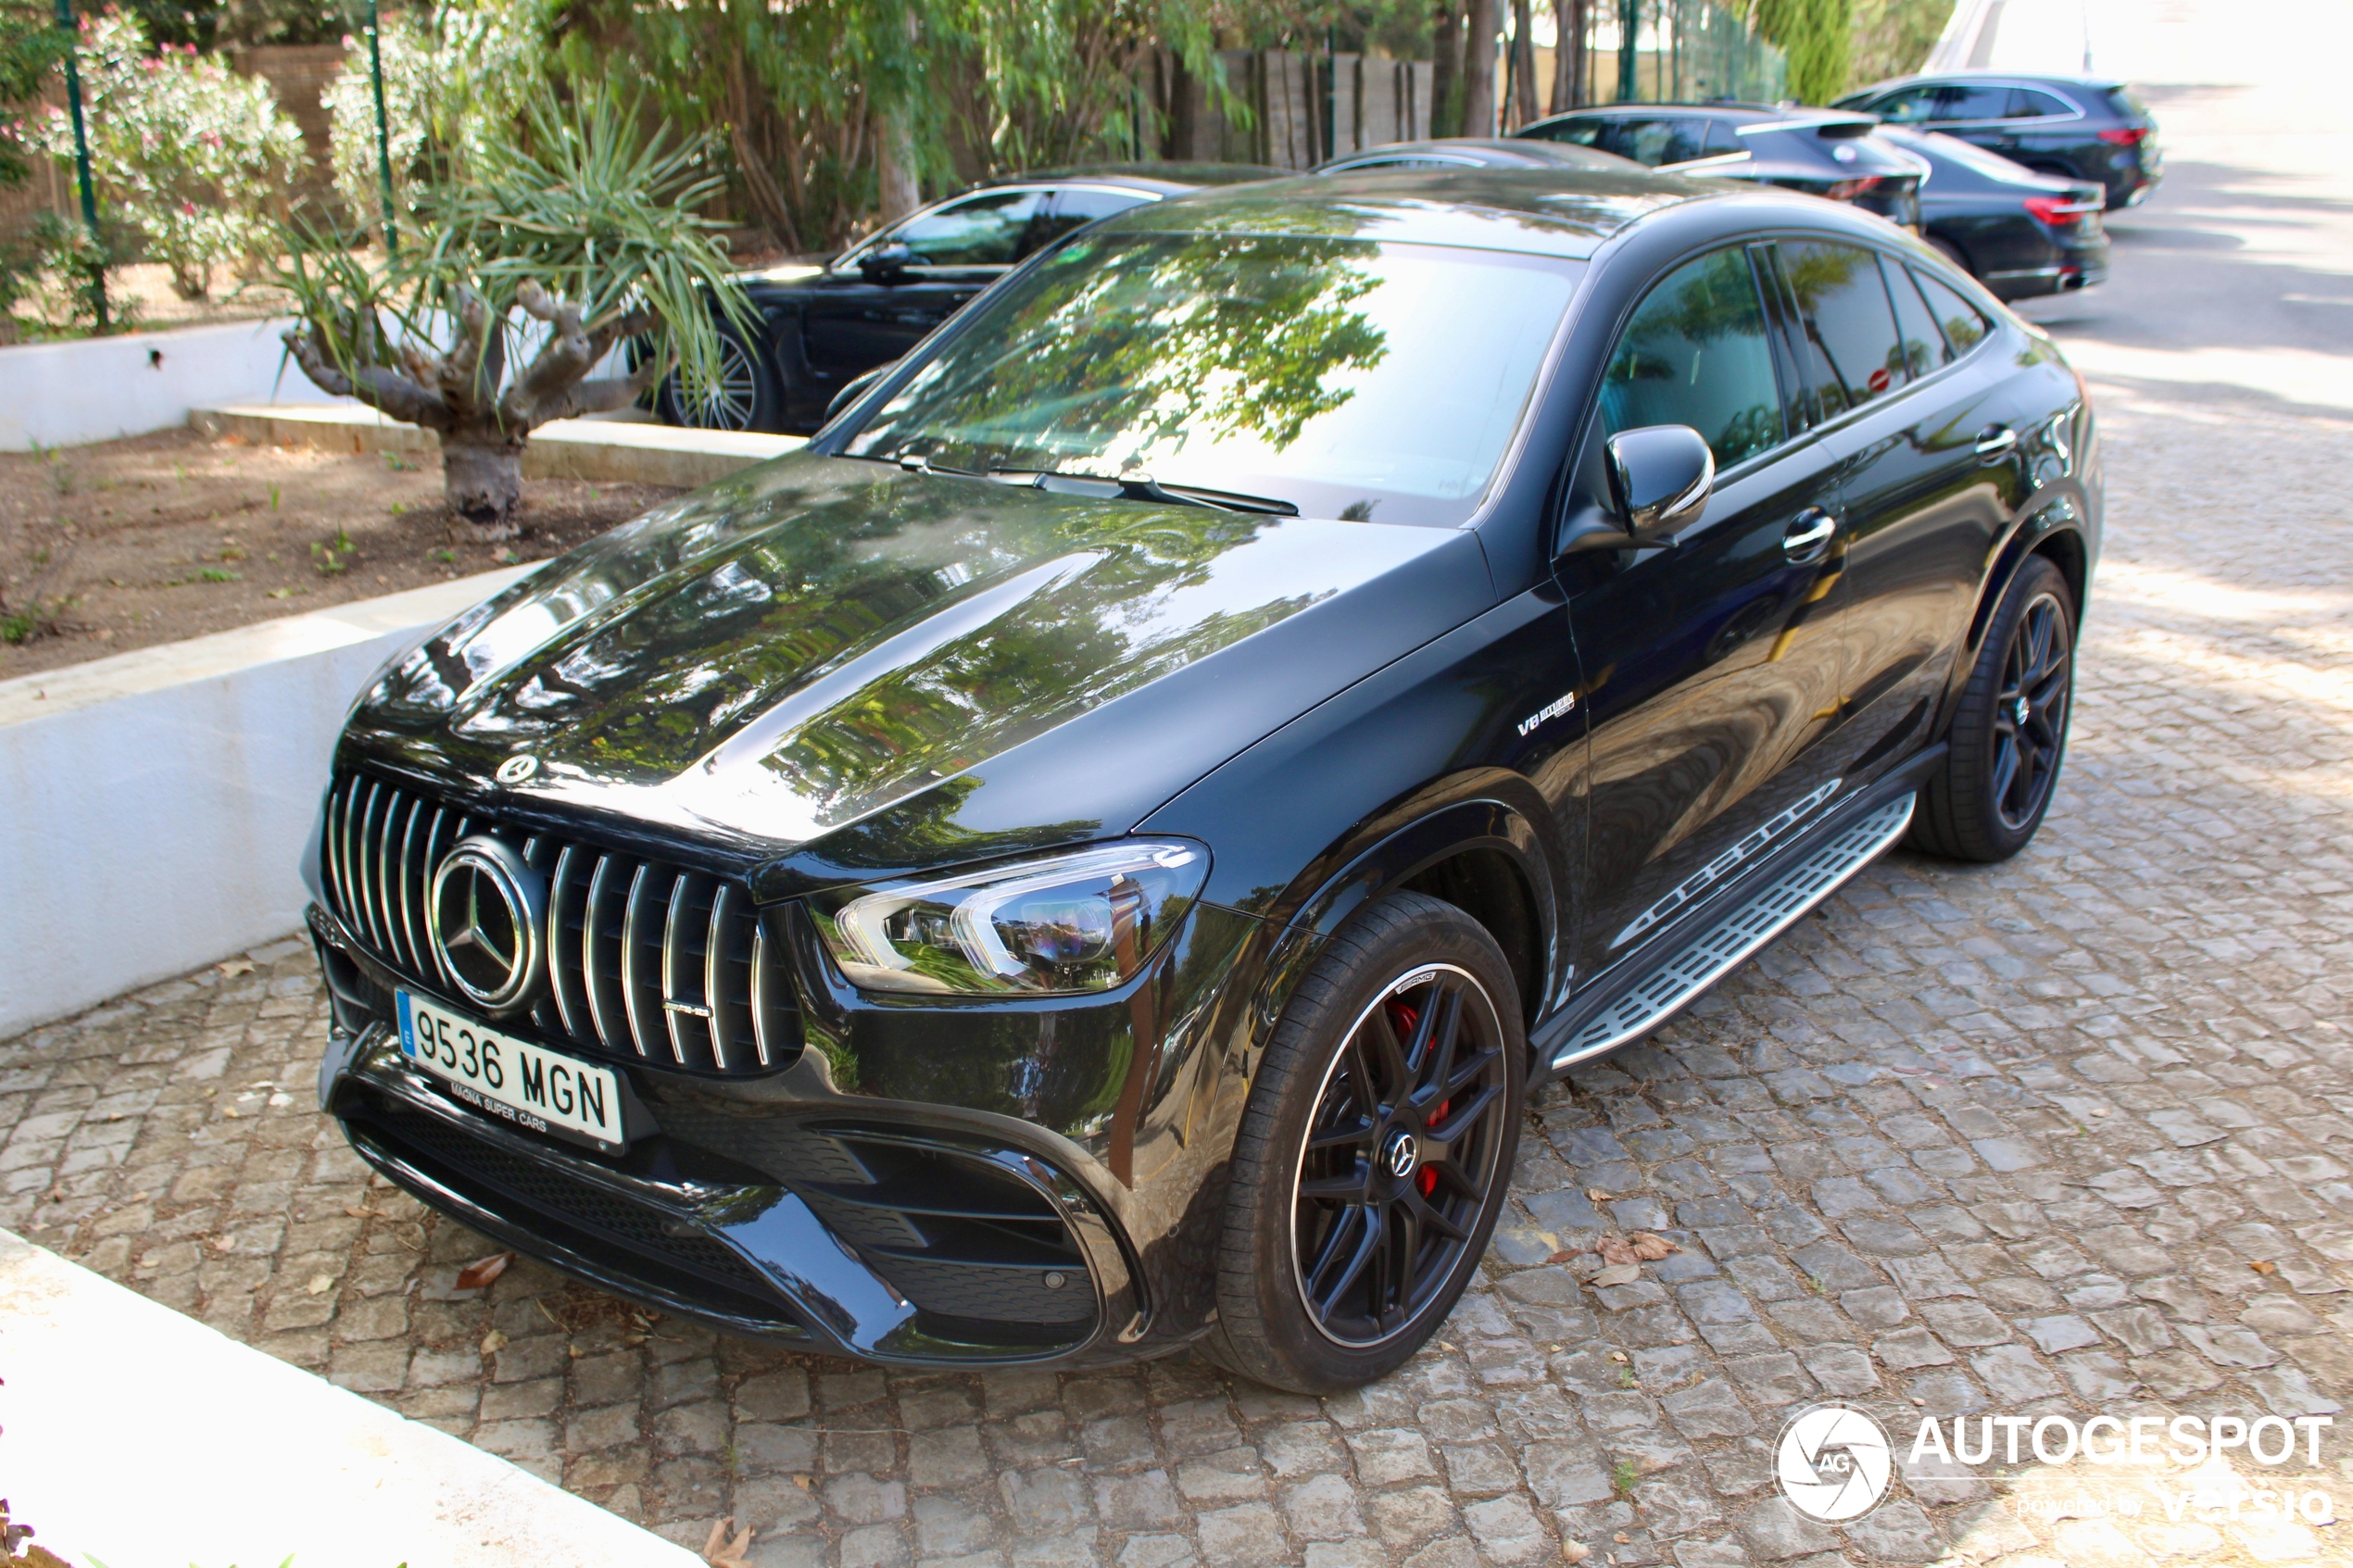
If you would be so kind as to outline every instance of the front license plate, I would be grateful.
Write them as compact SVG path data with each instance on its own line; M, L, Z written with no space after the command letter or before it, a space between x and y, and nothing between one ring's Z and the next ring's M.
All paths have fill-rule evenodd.
M567 1135L606 1148L618 1148L625 1142L618 1076L614 1072L531 1045L402 990L396 993L400 1046L404 1056L436 1077L456 1099L489 1114L536 1132Z

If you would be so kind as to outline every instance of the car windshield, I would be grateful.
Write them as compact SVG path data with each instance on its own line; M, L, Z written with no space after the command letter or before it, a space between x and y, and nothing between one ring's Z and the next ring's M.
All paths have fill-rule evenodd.
M845 444L846 454L983 474L1076 474L1265 497L1318 517L1451 525L1467 519L1496 470L1584 267L1581 262L1514 254L1319 236L1112 233L1078 240L982 302L975 316Z

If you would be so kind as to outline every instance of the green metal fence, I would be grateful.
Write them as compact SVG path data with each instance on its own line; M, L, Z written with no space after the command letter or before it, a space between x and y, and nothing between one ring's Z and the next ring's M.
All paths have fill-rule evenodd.
M1757 36L1738 9L1708 0L1599 0L1591 7L1585 102L1700 102L1727 99L1772 104L1786 96L1787 67L1781 52Z

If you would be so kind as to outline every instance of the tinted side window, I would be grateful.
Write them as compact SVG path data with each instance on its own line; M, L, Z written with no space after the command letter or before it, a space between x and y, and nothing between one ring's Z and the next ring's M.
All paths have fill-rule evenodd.
M1705 156L1707 121L1685 119L1659 119L1622 121L1619 144L1607 149L1653 168L1687 161Z
M1149 199L1133 194L1102 190L1063 190L1053 194L1045 215L1034 221L1021 246L1020 257L1025 257L1063 234L1089 223L1128 210Z
M1541 133L1542 138L1551 141L1592 147L1600 146L1607 150L1604 135L1607 122L1598 119L1569 120L1543 128Z
M1705 121L1706 129L1703 156L1713 157L1744 152L1745 145L1730 124L1720 121Z
M941 267L1007 266L1019 258L1029 225L1043 203L1040 192L986 192L911 219L889 238L911 247L916 265Z
M1783 269L1798 308L1802 335L1813 379L1823 390L1826 414L1862 405L1892 390L1905 379L1906 360L1875 254L1864 248L1825 242L1784 243L1780 245Z
M2026 119L2062 116L2070 112L2068 106L2050 94L2025 88L2015 88L2010 91L2005 117L2010 119Z
M1990 328L1982 314L1960 295L1931 275L1915 272L1914 277L1956 358L1967 353L1986 336Z
M1886 122L1901 125L1917 124L1936 117L1933 111L1941 89L1933 86L1923 86L1904 90L1881 100L1868 108Z
M1957 357L1949 348L1935 320L1919 293L1908 270L1882 257L1881 265L1888 289L1893 298L1906 370L1911 376L1919 376Z
M2003 87L1978 85L1950 85L1943 89L1934 118L1941 120L1996 119L2002 118L2007 106L2008 90Z
M1655 285L1632 316L1604 374L1601 398L1604 434L1656 424L1683 424L1698 430L1707 441L1720 468L1776 446L1783 438L1780 399L1762 307L1746 254L1730 248L1685 263Z

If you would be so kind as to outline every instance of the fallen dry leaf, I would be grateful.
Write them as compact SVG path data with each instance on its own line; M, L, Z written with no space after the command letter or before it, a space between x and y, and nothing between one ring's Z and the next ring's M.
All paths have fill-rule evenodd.
M1597 1287L1619 1286L1633 1283L1641 1277L1640 1264L1629 1262L1604 1268L1587 1282Z
M1547 1260L1547 1263L1555 1264L1564 1263L1581 1254L1586 1248L1556 1250Z
M1680 1250L1678 1245L1653 1233L1642 1232L1634 1234L1630 1239L1633 1251L1638 1260L1648 1261L1657 1261Z
M514 1256L511 1252L501 1252L479 1260L464 1267L456 1276L455 1288L464 1290L486 1288L505 1272Z
M1597 1204L1614 1201L1613 1194L1598 1188L1588 1188L1585 1195L1591 1202Z
M212 966L226 977L235 977L254 972L256 965L248 959L236 959L219 962Z
M1618 1532L1612 1537L1615 1544L1623 1545L1631 1544L1631 1536L1625 1532Z
M233 1236L224 1235L211 1237L209 1244L218 1251L226 1252L233 1248L234 1239Z
M2267 1261L2258 1261L2250 1262L2249 1267L2259 1274L2270 1274L2276 1272L2276 1264Z
M703 1551L704 1561L712 1568L747 1568L746 1554L754 1534L749 1526L734 1540L728 1539L728 1531L735 1522L731 1517L714 1521Z
M1602 1238L1596 1248L1607 1266L1633 1264L1641 1260L1632 1243L1623 1236L1613 1235Z
M805 1474L796 1474L793 1478L797 1486L805 1490L811 1489L812 1486L812 1478Z
M1591 1556L1591 1549L1580 1542L1573 1540L1565 1540L1562 1545L1561 1555L1565 1562L1572 1564L1581 1562Z
M508 1336L497 1329L492 1329L480 1343L481 1353L485 1357L493 1356L509 1343Z
M328 1274L321 1273L313 1276L309 1279L305 1287L308 1294L315 1296L326 1293L333 1287L334 1282L333 1277Z
M346 1207L344 1210L347 1217L358 1219L365 1219L384 1217L383 1211L361 1205L351 1205Z

